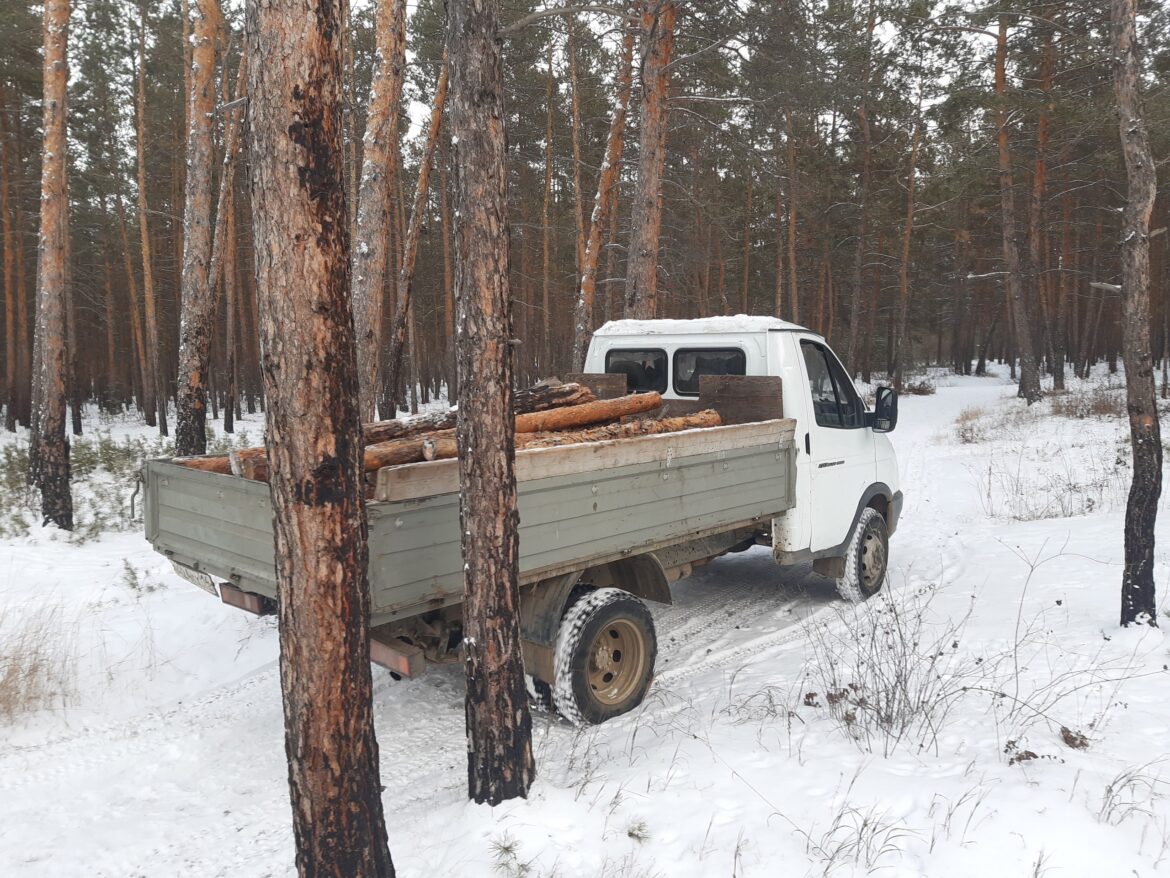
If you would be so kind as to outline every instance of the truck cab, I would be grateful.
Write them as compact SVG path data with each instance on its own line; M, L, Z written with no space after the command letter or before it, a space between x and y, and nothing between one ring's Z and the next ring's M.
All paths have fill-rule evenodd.
M896 530L902 503L895 453L886 434L897 424L897 397L890 388L879 388L873 412L868 410L843 364L821 335L778 318L740 315L697 319L621 320L608 322L595 332L587 354L585 373L625 373L628 392L659 392L665 400L697 401L701 375L767 375L781 378L783 415L796 421L795 506L773 521L772 544L777 563L790 564L812 561L819 571L840 579L846 572L850 546L870 508L881 516L887 536Z

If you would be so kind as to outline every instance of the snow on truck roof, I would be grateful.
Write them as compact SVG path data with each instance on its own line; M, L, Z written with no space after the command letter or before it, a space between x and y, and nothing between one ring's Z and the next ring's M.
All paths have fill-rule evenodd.
M643 320L626 319L607 322L593 333L598 336L715 334L728 334L782 330L805 330L801 326L774 317L741 315L725 316L691 319L665 319Z

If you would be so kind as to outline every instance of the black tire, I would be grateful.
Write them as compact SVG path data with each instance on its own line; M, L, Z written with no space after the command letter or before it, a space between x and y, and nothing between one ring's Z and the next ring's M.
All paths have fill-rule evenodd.
M603 588L584 592L564 613L557 639L553 698L556 709L563 717L575 725L598 724L632 710L642 702L652 680L657 648L656 635L652 618L645 604L635 596L617 588Z
M886 583L888 571L888 533L884 517L876 509L865 507L855 527L846 553L844 575L836 579L837 590L841 597L850 602L859 603L878 593Z

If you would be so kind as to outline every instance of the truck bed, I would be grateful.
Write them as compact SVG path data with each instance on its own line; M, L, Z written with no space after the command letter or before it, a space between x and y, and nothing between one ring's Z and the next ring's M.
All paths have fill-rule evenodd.
M794 420L780 419L604 442L520 451L516 458L520 521L520 572L522 584L705 536L766 522L794 505ZM374 500L369 502L369 573L373 626L461 601L463 582L459 533L457 460L389 467L379 472ZM189 468L162 459L146 464L146 536L155 549L176 562L265 597L276 596L272 515L268 484Z

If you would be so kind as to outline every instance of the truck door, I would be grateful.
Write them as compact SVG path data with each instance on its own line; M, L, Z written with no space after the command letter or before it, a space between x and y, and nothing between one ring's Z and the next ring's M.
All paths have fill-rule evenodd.
M801 337L800 344L808 392L811 397L811 418L806 425L807 433L804 440L810 461L811 489L810 517L812 525L810 549L814 552L835 548L847 540L862 493L871 481L874 467L874 452L871 432L865 425L865 405L834 354L821 341Z

